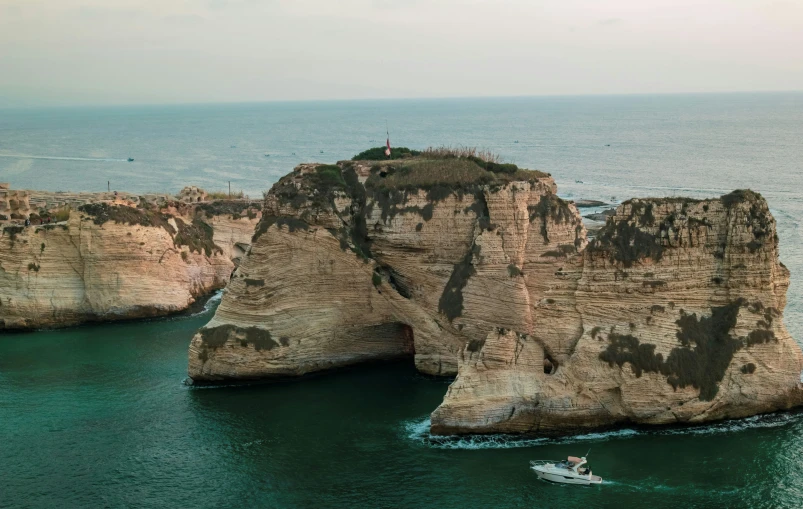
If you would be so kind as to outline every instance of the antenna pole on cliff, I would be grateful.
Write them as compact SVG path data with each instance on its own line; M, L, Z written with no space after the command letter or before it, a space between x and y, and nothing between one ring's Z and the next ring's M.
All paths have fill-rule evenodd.
M231 199L231 183L232 182L228 181L228 191L229 199Z
M107 192L110 192L110 181L107 181Z
M386 145L386 155L389 160L391 156L391 152L389 138L389 133L388 122L386 118L386 132L387 136Z

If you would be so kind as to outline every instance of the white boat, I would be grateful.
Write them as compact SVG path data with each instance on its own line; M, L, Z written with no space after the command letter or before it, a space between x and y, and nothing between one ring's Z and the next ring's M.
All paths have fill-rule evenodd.
M590 468L582 466L587 464L586 457L579 457L569 456L567 460L535 460L530 462L531 467L536 473L540 479L558 483L588 485L601 484L603 478L593 475Z

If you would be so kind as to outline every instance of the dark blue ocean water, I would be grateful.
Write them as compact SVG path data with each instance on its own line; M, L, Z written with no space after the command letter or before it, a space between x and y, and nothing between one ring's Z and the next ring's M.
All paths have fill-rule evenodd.
M410 365L370 366L294 382L235 388L191 389L181 384L186 372L186 348L194 330L209 320L211 311L192 317L0 336L0 507L603 507L645 504L656 507L803 507L803 417L793 413L686 430L612 432L559 441L511 441L501 438L433 444L425 438L426 418L445 392L446 382L419 376ZM803 340L803 245L800 229L803 200L803 93L706 95L424 100L28 110L0 110L0 181L10 181L14 188L101 191L109 179L115 189L137 192L174 192L191 183L211 190L240 189L255 197L299 162L343 160L368 147L384 144L386 119L394 146L466 145L491 149L512 163L553 173L563 197L620 201L633 196L716 196L737 188L751 188L765 195L778 222L782 260L793 272L785 320L795 339ZM527 468L528 459L584 453L591 446L594 470L611 482L599 488L567 488L538 482Z

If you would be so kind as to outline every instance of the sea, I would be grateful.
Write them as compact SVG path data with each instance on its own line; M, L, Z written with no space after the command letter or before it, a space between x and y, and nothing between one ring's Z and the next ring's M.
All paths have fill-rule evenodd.
M202 388L186 385L187 348L194 331L212 318L219 293L200 310L169 318L0 335L0 508L241 508L508 508L625 507L803 508L803 412L788 412L693 427L641 428L633 426L563 438L493 436L436 438L428 435L429 414L441 400L451 380L422 376L410 362L362 366L288 381ZM553 174L562 197L618 203L631 197L671 196L712 197L748 187L765 196L778 223L781 259L793 274L784 319L795 340L803 342L803 93L601 96L302 102L210 105L98 107L0 110L0 180L18 189L176 193L188 184L214 191L241 191L254 199L301 162L333 162L385 143L419 149L430 146L477 147L497 152L505 161ZM560 458L587 454L594 473L606 479L600 487L553 485L535 478L528 461Z

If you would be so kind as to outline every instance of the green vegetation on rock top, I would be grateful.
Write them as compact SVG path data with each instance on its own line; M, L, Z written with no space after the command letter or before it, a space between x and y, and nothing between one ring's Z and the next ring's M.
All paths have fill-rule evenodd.
M377 161L392 160L412 157L420 155L422 153L416 150L412 150L406 147L398 147L392 148L390 159L385 154L386 147L382 146L380 147L375 147L364 151L356 155L352 159L352 161Z
M78 210L92 217L93 221L96 225L101 225L110 220L119 223L163 228L172 235L176 233L175 229L168 222L169 216L158 211L152 210L146 210L125 206L112 205L105 203L93 203L80 206Z
M511 165L497 165L487 170L488 166L496 163L485 163L478 159L461 158L421 159L416 158L396 163L378 165L372 169L371 175L366 182L366 188L383 191L388 190L414 190L421 189L428 190L438 186L447 186L455 190L472 191L478 185L503 184L514 181L527 181L532 182L549 175L535 170L524 170ZM481 167L477 161L486 165Z
M727 209L736 204L744 202L755 202L764 199L760 194L748 189L739 189L720 197L720 199Z

